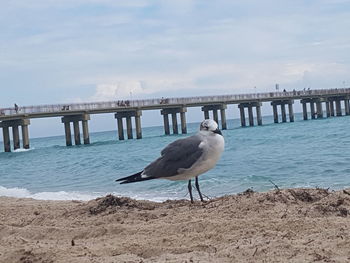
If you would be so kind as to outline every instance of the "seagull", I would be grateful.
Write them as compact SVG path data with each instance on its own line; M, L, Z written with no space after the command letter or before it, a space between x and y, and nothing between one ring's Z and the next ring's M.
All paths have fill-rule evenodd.
M200 129L198 133L192 136L174 141L165 147L161 152L161 156L147 166L141 171L132 175L115 180L123 184L138 182L155 179L182 180L188 180L188 190L190 195L191 203L193 202L191 179L195 177L195 186L198 192L201 201L204 202L203 197L199 187L198 176L213 168L216 164L224 150L224 138L215 121L210 119L205 119L200 125Z

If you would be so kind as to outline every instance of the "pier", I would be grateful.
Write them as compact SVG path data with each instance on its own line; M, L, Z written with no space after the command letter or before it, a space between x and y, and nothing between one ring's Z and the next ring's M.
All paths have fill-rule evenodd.
M281 116L281 122L294 122L294 112L293 107L294 101L299 100L302 106L304 120L346 115L350 115L350 87L341 89L332 89L293 91L289 92L270 92L262 93L207 96L137 100L125 100L89 103L80 103L28 106L0 109L0 128L2 128L4 149L5 153L11 151L11 130L12 132L13 150L20 148L21 144L20 136L22 139L22 145L24 149L29 149L29 127L31 119L38 118L60 117L64 127L66 142L66 146L73 146L71 124L73 125L74 145L81 145L81 126L84 144L90 144L89 129L90 114L114 113L116 120L119 140L124 140L124 120L126 124L127 139L134 139L133 129L137 140L142 138L142 129L141 122L142 112L148 110L160 110L160 114L163 118L165 135L171 134L169 119L171 114L172 134L179 134L178 115L180 122L181 134L187 134L186 116L187 108L194 107L199 107L203 113L205 119L211 118L215 120L223 130L227 129L227 105L237 105L240 112L241 127L246 127L246 116L248 116L249 126L262 125L261 107L263 102L270 102L272 109L275 123L280 123L279 116ZM133 119L135 124L135 129L132 128Z

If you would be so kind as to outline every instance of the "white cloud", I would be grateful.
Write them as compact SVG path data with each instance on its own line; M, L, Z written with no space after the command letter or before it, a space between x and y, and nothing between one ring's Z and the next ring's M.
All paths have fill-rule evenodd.
M171 1L154 2L145 0L138 1L86 0L68 1L28 1L12 1L10 6L0 12L0 21L3 25L0 31L0 77L20 75L24 88L28 82L35 86L42 85L42 90L55 89L57 93L68 85L71 92L62 94L67 101L80 96L80 100L106 100L116 97L129 98L131 93L134 98L178 92L181 96L185 94L195 94L250 92L255 85L259 91L267 90L276 83L297 87L306 84L318 87L324 87L345 81L349 82L348 72L350 63L349 50L350 37L347 32L350 25L349 10L337 5L346 5L347 1L339 1L335 4L329 0L322 0L320 4L295 1L291 4L256 1ZM35 99L48 93L42 92L34 97L31 103L36 104ZM88 87L85 96L81 97L83 87ZM13 84L9 81L4 86Z
M178 93L178 96L191 95L206 95L201 93L203 90L207 92L211 90L217 93L243 93L256 92L255 87L262 91L272 90L276 82L282 87L287 87L290 89L302 89L305 87L322 88L333 87L341 87L343 81L349 81L343 78L350 70L348 65L336 63L298 63L300 62L286 63L270 62L268 63L226 64L217 64L198 66L190 70L177 73L157 74L138 76L129 75L122 80L116 78L112 76L103 76L93 79L84 79L88 83L94 82L96 86L96 90L94 96L79 99L86 101L102 101L120 99L138 99L153 94L165 96L169 93L174 94Z
M87 100L94 101L103 101L114 100L130 98L132 97L132 93L143 93L142 85L141 82L137 81L120 81L114 84L99 84L97 85L95 94Z

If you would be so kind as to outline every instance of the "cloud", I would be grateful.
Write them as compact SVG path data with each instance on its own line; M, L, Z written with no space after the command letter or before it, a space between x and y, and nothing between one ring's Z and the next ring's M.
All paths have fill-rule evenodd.
M155 96L169 96L169 94L175 95L180 97L185 96L192 96L210 94L220 94L249 93L256 92L255 86L260 91L268 91L273 89L275 84L279 83L281 87L285 87L289 89L303 89L304 87L321 88L326 88L341 87L347 79L342 78L350 71L349 65L334 63L306 63L294 62L288 63L270 62L268 63L226 64L215 64L198 66L190 70L179 73L157 74L137 76L128 75L126 79L121 80L112 76L103 76L93 79L90 78L85 80L88 83L95 82L96 87L95 92L92 96L78 99L81 101L102 101L120 99L138 99Z
M99 84L97 85L95 94L87 100L94 101L100 101L117 100L121 99L132 98L132 93L142 94L143 93L142 84L140 81L120 81L114 84Z
M297 88L306 84L315 87L327 87L350 80L348 76L350 61L349 49L350 37L347 33L350 26L350 12L349 1L337 1L323 0L317 3L298 0L289 3L283 2L250 0L246 1L164 1L156 2L145 0L140 1L84 0L37 1L13 1L0 12L0 76L3 86L17 86L17 94L24 87L37 87L36 92L41 89L28 104L49 100L108 100L115 97L128 98L139 98L171 94L186 95L202 95L220 93L243 93L253 91L255 85L258 91L268 90L276 83ZM0 100L5 103L12 94L7 89ZM62 97L49 98L53 90ZM15 82L10 79L17 75ZM59 92L67 89L71 92Z

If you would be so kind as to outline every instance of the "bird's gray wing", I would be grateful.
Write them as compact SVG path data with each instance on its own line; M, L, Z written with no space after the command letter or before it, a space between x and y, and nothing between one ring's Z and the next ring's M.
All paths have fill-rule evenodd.
M189 168L200 158L203 153L203 149L198 147L201 142L200 136L196 135L184 139L180 139L173 142L161 151L161 157L160 157L145 168L143 174L150 177L157 178L161 178L174 176L178 174L178 169L182 168L185 169Z

